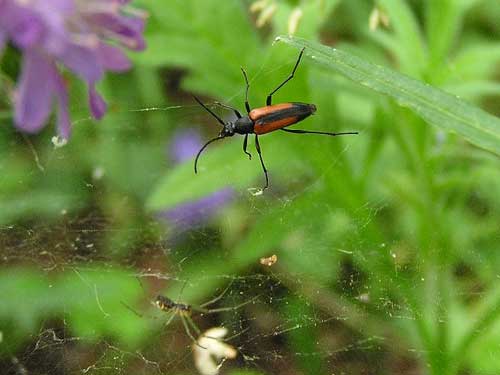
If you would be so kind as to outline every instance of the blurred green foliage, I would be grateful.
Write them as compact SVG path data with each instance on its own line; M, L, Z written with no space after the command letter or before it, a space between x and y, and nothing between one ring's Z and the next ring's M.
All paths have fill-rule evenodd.
M80 269L67 272L50 279L42 272L27 268L12 268L1 273L2 296L7 303L3 303L0 308L0 318L8 324L4 338L11 348L17 346L21 340L26 340L26 336L38 330L42 320L49 316L55 316L63 312L65 322L77 336L93 341L108 335L120 340L129 345L136 345L143 337L136 335L138 331L148 332L148 327L145 320L137 319L132 315L123 313L123 301L134 301L143 295L138 283L125 272L121 270L107 270L103 267L96 267L88 270Z
M0 271L2 354L11 355L37 333L46 319L60 317L71 334L96 343L106 337L133 349L152 339L154 324L125 310L122 302L135 307L143 292L132 274L146 268L142 250L176 232L175 225L157 224L156 215L163 210L206 195L228 185L234 187L236 199L207 225L216 230L212 240L177 241L157 267L194 286L183 290L183 299L192 302L206 300L229 277L252 275L260 257L275 253L279 260L270 276L288 290L288 296L272 304L279 319L297 322L298 328L282 334L286 339L279 351L293 357L295 367L305 373L330 373L326 345L356 348L356 342L375 342L344 368L373 368L394 355L424 373L452 375L464 370L491 375L500 372L500 296L497 273L500 266L500 177L498 157L499 121L487 112L498 115L500 43L499 8L497 0L375 1L376 6L389 17L390 26L369 30L368 21L374 2L361 0L276 1L277 9L264 28L258 29L248 1L183 0L164 2L144 0L135 2L151 13L146 33L148 50L132 57L136 65L132 73L108 77L99 88L110 104L110 113L98 124L88 119L83 88L70 77L74 134L67 146L55 149L51 143L52 128L33 138L18 134L12 127L7 97L16 80L10 64L18 58L12 50L2 60L0 115L0 247L5 264ZM274 133L260 139L273 187L262 196L252 196L246 189L261 186L263 177L257 160L248 161L241 150L241 139L228 139L207 149L200 162L200 173L194 177L191 160L175 166L166 156L174 131L203 124L207 139L218 132L218 125L186 95L193 93L243 109L244 83L240 67L248 69L251 107L263 106L267 93L289 73L298 51L284 43L272 43L277 35L285 34L295 6L302 10L302 15L292 45L307 45L309 57L322 50L323 66L305 57L294 79L275 95L274 100L316 103L318 112L300 126L325 131L360 130L360 136L332 138ZM319 45L336 45L341 62L354 61L355 77L335 68L333 51ZM91 253L74 244L73 230L93 232ZM56 255L55 267L27 267L44 252ZM382 78L394 87L388 91L367 89L382 76L370 63L385 66ZM399 73L412 77L419 96L400 98L410 80ZM326 323L331 317L352 336L341 337ZM177 296L182 282L169 287L166 295ZM421 115L431 107L445 116ZM250 288L241 299L261 293ZM465 104L437 90L460 96ZM179 87L170 88L174 79L180 79ZM30 240L32 232L45 234ZM293 356L317 351L318 355Z

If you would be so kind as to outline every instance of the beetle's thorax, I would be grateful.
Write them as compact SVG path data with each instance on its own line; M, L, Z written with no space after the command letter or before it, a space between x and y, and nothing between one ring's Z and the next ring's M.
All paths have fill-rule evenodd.
M254 122L247 116L243 116L245 117L238 118L234 123L234 132L240 134L252 134L254 131Z

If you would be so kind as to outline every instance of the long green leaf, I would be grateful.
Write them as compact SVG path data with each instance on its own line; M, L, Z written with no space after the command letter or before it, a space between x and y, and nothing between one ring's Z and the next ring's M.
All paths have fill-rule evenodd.
M285 36L281 36L276 39L282 41L298 48L306 47L306 55L331 70L345 76L361 85L391 97L396 100L399 105L410 108L429 123L445 130L455 132L474 144L500 155L500 119L456 97L441 90L387 68L370 63L346 52L302 39Z

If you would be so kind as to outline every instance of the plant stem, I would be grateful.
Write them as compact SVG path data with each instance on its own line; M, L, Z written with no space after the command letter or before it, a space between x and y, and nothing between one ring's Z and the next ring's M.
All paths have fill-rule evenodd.
M485 330L500 319L500 290L497 288L493 288L488 294L481 306L477 309L480 310L475 314L471 314L471 316L477 316L476 320L472 322L465 334L461 338L456 348L452 353L450 357L450 362L455 373L458 371L459 367L463 361L467 352L470 347L480 336Z

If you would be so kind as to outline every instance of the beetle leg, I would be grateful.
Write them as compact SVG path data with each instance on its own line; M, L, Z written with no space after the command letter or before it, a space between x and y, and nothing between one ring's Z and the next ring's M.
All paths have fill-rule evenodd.
M269 183L268 173L263 160L261 152L260 145L258 140L258 136L256 133L255 137L255 141L256 149L258 153L260 159L261 165L265 175L266 183L263 189L262 190L268 189Z
M216 101L214 104L223 108L228 109L233 111L237 117L237 118L241 118L242 117L239 111L236 109L230 106Z
M248 134L245 134L243 145L243 150L246 155L248 155L248 156L251 161L252 156L247 150L247 144L248 138Z
M245 104L245 107L248 113L251 111L248 99L248 93L250 85L249 84L248 78L246 72L243 68L241 68L246 84Z
M282 87L290 80L294 77L295 72L299 64L304 51L305 47L303 47L300 52L298 58L292 71L290 75L276 88L267 96L266 103L267 106L271 105L272 99L272 95L275 93Z
M302 134L313 134L328 135L332 136L347 135L358 134L358 132L349 132L333 133L327 132L309 131L297 129L291 129L281 128L280 130L291 133Z

